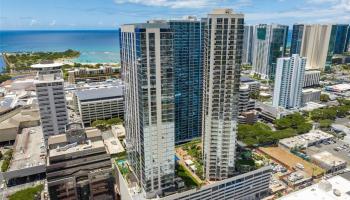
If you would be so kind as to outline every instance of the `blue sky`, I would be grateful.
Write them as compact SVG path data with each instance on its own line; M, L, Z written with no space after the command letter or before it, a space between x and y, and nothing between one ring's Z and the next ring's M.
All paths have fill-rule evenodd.
M199 17L205 17L207 13L214 8L221 7L228 7L245 14L245 20L247 24L268 23L278 23L290 25L294 23L350 23L350 0L0 0L0 29L112 29L117 28L120 24L138 22L143 22L149 19L170 19L181 18L187 15L193 15Z

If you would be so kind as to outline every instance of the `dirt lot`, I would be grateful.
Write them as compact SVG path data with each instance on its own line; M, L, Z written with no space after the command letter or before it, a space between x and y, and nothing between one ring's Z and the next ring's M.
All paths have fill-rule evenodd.
M290 152L279 147L269 147L265 148L260 146L259 151L260 151L269 156L276 161L282 164L288 168L291 169L295 169L296 164L299 163L303 165L304 167L304 171L310 176L315 175L313 176L318 176L324 173L324 170L317 166L311 163L306 161L299 157L291 153Z

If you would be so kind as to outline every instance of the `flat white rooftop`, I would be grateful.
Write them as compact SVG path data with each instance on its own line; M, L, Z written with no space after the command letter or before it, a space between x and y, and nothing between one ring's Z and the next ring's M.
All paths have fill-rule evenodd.
M8 171L18 170L26 168L33 167L41 165L45 165L46 159L46 148L44 143L44 139L41 127L37 125L36 127L26 128L23 129L21 134L18 134L16 138L13 156L10 166Z
M304 89L303 88L302 93L308 93L321 92L321 90L312 88L307 88L309 89Z
M320 162L322 162L330 166L336 166L341 165L345 163L346 163L346 161L326 151L325 151L312 155L312 158Z
M52 149L49 150L49 155L50 157L54 156L67 155L78 152L91 151L98 148L105 147L103 141L101 140L97 140L99 141L91 141L91 143L90 144L86 144L68 145L58 148Z
M292 137L283 139L282 139L278 142L288 148L299 147L306 147L311 146L308 144L312 143L325 140L330 139L334 137L333 135L327 133L320 130L313 130L308 133Z
M319 183L290 194L279 199L284 200L338 200L350 200L350 180L344 177L340 176L336 176L324 181L322 181Z
M36 64L30 66L33 68L48 68L59 67L63 65L62 63L50 63L46 64Z
M300 109L300 110L305 111L310 111L320 108L326 107L326 105L317 103L315 102L307 102L305 106Z

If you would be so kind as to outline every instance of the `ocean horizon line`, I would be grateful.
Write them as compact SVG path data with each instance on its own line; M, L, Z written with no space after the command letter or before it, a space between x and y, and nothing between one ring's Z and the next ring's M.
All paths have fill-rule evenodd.
M119 31L119 28L115 28L117 29L4 29L0 30L0 32L11 32L16 31L21 32L34 31L32 32L37 31Z

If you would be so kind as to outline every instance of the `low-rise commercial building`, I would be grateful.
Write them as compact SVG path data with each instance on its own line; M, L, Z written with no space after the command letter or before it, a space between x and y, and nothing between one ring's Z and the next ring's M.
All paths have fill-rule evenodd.
M327 133L320 130L312 130L308 133L304 134L288 138L282 139L279 142L279 146L282 147L289 149L298 148L305 148L327 141L331 140L335 137L332 135Z
M344 160L326 151L324 151L319 153L318 153L311 156L312 161L319 166L325 170L326 170L327 173L332 173L343 169L346 168L347 164L348 163Z
M350 174L350 173L346 173L346 174L339 175L326 180L323 180L317 184L305 188L289 194L279 199L281 200L299 200L312 199L317 200L321 199L334 200L345 200L349 199Z
M302 105L304 105L308 102L318 102L320 101L321 91L321 90L310 88L308 89L303 89L302 92Z
M68 82L72 84L74 84L80 82L87 82L85 81L92 82L97 82L104 81L110 78L116 77L117 78L119 77L120 69L120 67L105 66L101 66L98 68L80 68L69 71L68 72Z
M310 101L312 102L306 102L304 106L305 107L300 108L301 111L305 111L309 112L316 109L322 108L328 106L326 105L314 102Z
M124 114L124 101L123 86L112 86L114 87L100 88L91 89L83 90L79 90L75 91L73 99L76 112L80 115L84 126L91 126L92 122L97 120L102 119L102 120L116 117L123 118Z
M42 130L40 126L25 128L22 129L21 133L16 135L17 136L14 145L12 156L9 167L5 172L1 172L0 181L3 180L10 186L24 183L28 181L32 181L44 178L46 170L46 151L45 142Z
M40 119L39 110L35 109L31 109L30 107L24 107L21 106L8 110L0 115L0 142L4 142L13 141L16 139L17 135L21 129L40 125Z
M105 148L100 131L96 129L90 129L84 130L81 124L76 123L72 124L67 124L66 133L48 137L48 141L49 149L48 148L47 168L46 172L47 176L47 182L50 199L103 199L110 200L114 199L114 180L112 173L110 157Z
M298 171L292 173L287 176L283 179L284 181L288 186L295 187L299 186L306 183L310 183L312 181L312 177L310 176L306 173L302 171L298 170Z
M259 112L259 117L269 122L273 122L274 120L279 119L285 116L293 113L293 111L285 109L281 107L275 107L271 105L258 101L256 103L256 107Z
M334 92L338 92L340 93L345 92L350 90L350 84L344 83L343 84L339 84L331 86L327 86L324 88L328 91Z

